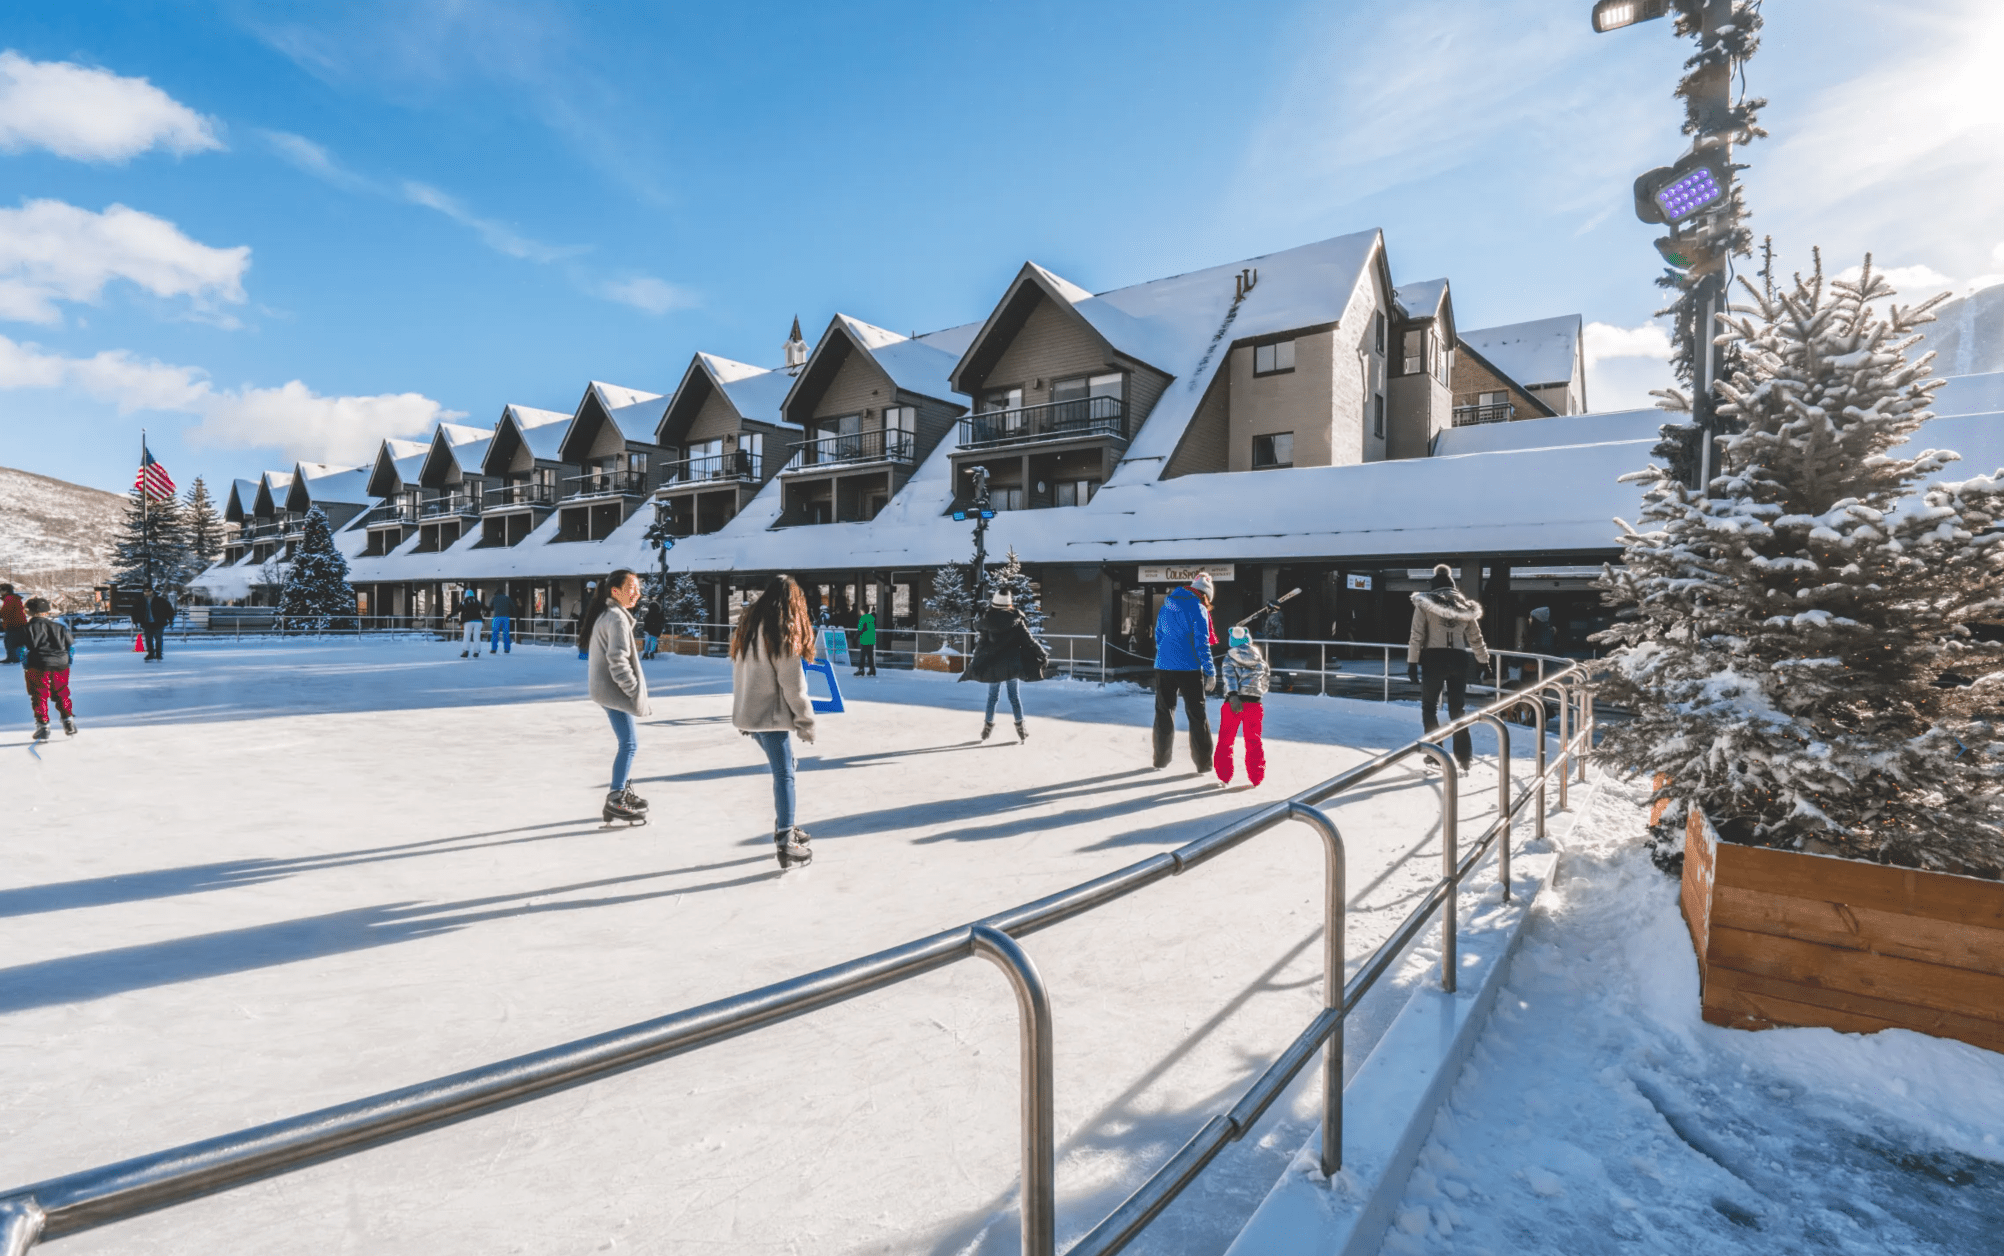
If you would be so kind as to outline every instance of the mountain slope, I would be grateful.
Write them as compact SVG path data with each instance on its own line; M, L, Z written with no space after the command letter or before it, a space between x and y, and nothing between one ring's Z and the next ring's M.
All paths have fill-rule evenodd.
M1944 304L1936 309L1937 322L1922 328L1927 338L1922 348L1936 351L1939 355L1934 367L1935 376L1954 376L2004 371L2004 285L1996 285Z
M92 586L108 581L114 542L123 518L124 496L0 466L0 579L14 584L24 593L39 593L68 608L90 604Z

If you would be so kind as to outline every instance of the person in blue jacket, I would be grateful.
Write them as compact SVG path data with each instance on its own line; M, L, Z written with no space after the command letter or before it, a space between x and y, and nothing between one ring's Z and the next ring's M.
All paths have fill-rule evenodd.
M1205 696L1215 672L1211 648L1214 640L1210 609L1215 587L1208 572L1199 572L1189 585L1174 589L1165 600L1155 622L1155 702L1153 732L1153 757L1155 769L1167 767L1172 757L1175 731L1174 712L1179 695L1185 708L1192 759L1200 775L1213 771L1213 740L1208 720Z

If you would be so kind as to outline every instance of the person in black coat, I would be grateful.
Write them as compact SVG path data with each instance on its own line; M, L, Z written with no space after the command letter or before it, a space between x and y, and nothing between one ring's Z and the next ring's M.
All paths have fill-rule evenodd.
M161 591L148 587L132 615L143 636L145 645L145 661L159 661L164 659L164 629L172 623L176 613L174 605Z
M1049 653L1035 639L1023 614L1014 607L1012 595L1005 590L995 593L977 626L978 632L975 648L961 678L988 685L982 740L992 734L999 695L1006 687L1020 743L1028 738L1020 694L1020 682L1042 680Z
M664 605L658 600L652 600L647 604L642 620L642 631L645 638L642 659L652 659L658 655L659 639L666 634L668 626Z

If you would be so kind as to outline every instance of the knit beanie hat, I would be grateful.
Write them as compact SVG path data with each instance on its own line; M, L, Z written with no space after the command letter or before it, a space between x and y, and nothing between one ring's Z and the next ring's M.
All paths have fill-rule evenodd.
M1013 596L1007 589L996 590L991 599L991 606L998 608L1013 609Z
M1251 645L1251 635L1249 629L1243 626L1232 626L1228 632L1228 643L1231 648L1237 648Z
M1451 569L1445 564L1439 564L1433 570L1429 588L1433 589L1450 588L1454 587Z
M1215 587L1213 579L1209 573L1200 571L1190 582L1189 587L1199 592L1208 599L1215 597Z
M1541 622L1549 622L1551 615L1550 608L1541 606L1530 611L1529 615L1531 619Z

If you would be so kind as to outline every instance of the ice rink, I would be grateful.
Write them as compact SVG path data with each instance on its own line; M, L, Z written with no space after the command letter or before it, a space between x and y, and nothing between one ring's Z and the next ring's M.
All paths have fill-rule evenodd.
M1416 735L1417 707L1275 694L1268 707L1268 780L1256 791L1193 774L1182 740L1169 770L1149 770L1147 694L1059 680L1026 687L1031 738L978 741L981 690L932 673L844 681L849 712L825 717L800 766L801 823L815 834L816 863L781 874L772 856L770 782L761 753L730 727L727 664L669 656L647 664L655 711L644 723L634 786L654 804L648 827L605 829L597 822L614 741L570 651L525 645L506 657L460 660L456 643L373 641L170 645L165 663L87 644L72 675L82 735L31 748L19 690L0 709L0 1076L0 1189L115 1161L554 1045L853 958L1041 896L1190 840ZM1018 1074L1015 1000L992 966L968 962L751 1035L441 1131L61 1241L62 1252L1014 1252ZM1025 940L1051 989L1056 1023L1061 1243L1095 1223L1207 1118L1228 1105L1318 1008L1322 849L1306 827L1285 825L1198 869ZM1395 926L1439 869L1437 785L1402 765L1331 809L1349 844L1352 966ZM1307 1080L1130 1250L1222 1251L1298 1145L1312 1116ZM1387 986L1348 1031L1353 1069L1402 996ZM1465 833L1477 834L1494 804L1493 770L1480 762L1463 787Z

